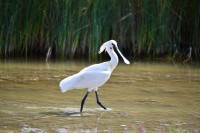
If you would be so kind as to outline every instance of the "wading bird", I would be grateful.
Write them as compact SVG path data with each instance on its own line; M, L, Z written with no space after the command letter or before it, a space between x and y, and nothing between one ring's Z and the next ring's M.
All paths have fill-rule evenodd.
M62 92L65 92L74 89L82 89L87 88L88 90L84 97L83 98L81 104L80 112L82 112L85 101L89 93L93 90L95 91L97 103L98 104L104 109L106 109L106 107L102 105L102 104L99 99L97 91L98 89L98 87L102 86L110 77L113 70L114 70L118 63L118 57L114 50L115 49L116 49L123 59L126 64L130 64L130 63L122 54L119 50L117 44L118 43L114 40L110 40L110 41L105 42L100 48L99 54L103 52L104 50L108 52L108 53L112 60L98 64L95 64L85 68L78 73L68 77L62 80L59 85Z

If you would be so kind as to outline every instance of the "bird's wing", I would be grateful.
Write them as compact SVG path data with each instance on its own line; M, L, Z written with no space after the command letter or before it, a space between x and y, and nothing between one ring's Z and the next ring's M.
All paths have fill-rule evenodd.
M98 86L102 86L110 77L111 73L110 71L101 71L103 72L97 71L82 71L72 76L66 78L60 82L60 87L62 92L63 92L73 89L82 89L87 88L91 90L100 87Z
M103 85L110 77L111 74L110 71L101 71L103 72L97 71L83 71L85 72L81 72L76 85L76 88L88 88L93 89Z

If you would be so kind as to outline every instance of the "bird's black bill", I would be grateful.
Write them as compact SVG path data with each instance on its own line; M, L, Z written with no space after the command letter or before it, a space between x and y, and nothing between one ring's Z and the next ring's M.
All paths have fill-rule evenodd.
M98 94L97 91L95 91L97 103L98 104L104 109L106 109L106 107L102 105L100 101L99 100Z
M87 92L82 100L81 105L80 113L81 112L82 112L85 101L89 93L90 92Z

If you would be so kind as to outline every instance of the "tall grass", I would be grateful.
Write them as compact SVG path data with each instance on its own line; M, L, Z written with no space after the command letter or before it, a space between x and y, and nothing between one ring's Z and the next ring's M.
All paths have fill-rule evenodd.
M8 0L6 1L0 0L0 57L7 57L13 56L22 57L30 57L39 56L44 58L49 48L51 47L57 57L63 57L72 58L76 57L94 60L98 59L96 55L101 44L110 39L114 39L118 41L119 46L127 56L146 57L156 58L161 56L172 55L177 48L183 55L186 54L190 46L194 49L193 56L197 59L200 55L200 35L199 31L200 17L200 1L196 0L128 0L124 1L116 0L51 0Z

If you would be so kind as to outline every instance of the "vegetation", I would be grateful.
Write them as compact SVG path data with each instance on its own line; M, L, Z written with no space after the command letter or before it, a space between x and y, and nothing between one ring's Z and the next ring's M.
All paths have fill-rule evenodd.
M188 54L189 48L192 47L192 55L193 59L199 59L200 55L200 0L128 0L124 1L118 0L6 0L8 1L0 0L0 57L36 57L34 56L46 57L47 51L51 51L52 56L73 58L74 57L83 57L91 59L97 59L96 55L101 44L109 39L113 39L117 41L120 48L128 57L147 57L154 58L170 56L168 57L174 57L175 53L182 57Z

